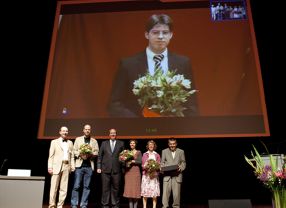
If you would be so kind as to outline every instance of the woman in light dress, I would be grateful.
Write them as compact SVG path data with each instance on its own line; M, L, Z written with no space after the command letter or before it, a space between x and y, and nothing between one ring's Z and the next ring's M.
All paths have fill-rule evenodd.
M151 178L150 176L146 170L146 166L148 162L148 160L152 159L156 161L160 164L160 156L156 151L155 153L156 148L156 144L153 140L149 140L146 147L148 151L144 153L142 159L142 176L141 191L141 195L143 198L143 208L147 208L147 198L152 198L153 206L153 208L156 208L157 202L157 197L160 196L159 175L159 170L154 173Z

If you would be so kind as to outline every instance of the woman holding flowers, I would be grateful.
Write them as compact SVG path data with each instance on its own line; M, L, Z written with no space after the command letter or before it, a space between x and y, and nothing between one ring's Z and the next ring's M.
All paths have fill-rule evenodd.
M137 141L135 140L130 140L129 144L130 148L129 152L134 156L128 160L125 161L126 166L125 176L125 180L124 191L123 196L129 199L129 208L137 208L138 203L138 199L142 198L141 197L140 188L141 190L141 177L140 168L142 160L142 155L141 151L136 149Z
M157 147L155 141L151 140L147 142L147 152L144 153L142 159L142 165L143 171L142 176L141 191L141 195L143 198L143 208L147 208L147 198L152 198L153 200L153 208L156 208L157 201L157 197L160 196L159 177L160 165L160 155L156 152L155 151Z

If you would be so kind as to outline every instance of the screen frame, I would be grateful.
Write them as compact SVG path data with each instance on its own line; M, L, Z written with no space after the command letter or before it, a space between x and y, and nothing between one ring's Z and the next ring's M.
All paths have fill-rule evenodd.
M57 137L58 130L61 126L66 125L65 121L61 122L55 121L52 127L55 135L46 135L45 132L46 119L45 117L47 109L49 91L52 74L57 36L58 26L61 14L70 14L84 12L104 12L111 8L115 11L134 11L136 7L139 10L167 9L191 7L197 7L209 5L209 1L180 1L176 0L154 1L142 1L130 0L120 1L115 0L111 1L90 0L88 1L59 1L57 5L50 51L44 93L41 114L39 125L38 136L39 139L52 139ZM270 132L269 127L262 79L255 35L249 0L246 0L247 11L249 24L251 33L252 45L254 52L255 63L257 67L257 75L262 113L263 121L258 128L265 128L262 132L257 133L257 132L248 131L248 133L234 133L231 131L224 133L217 133L217 131L213 131L209 133L201 134L191 133L193 134L174 134L170 133L166 134L156 134L156 128L146 126L147 133L143 135L134 133L126 133L124 130L119 132L118 138L126 139L131 138L166 138L170 137L181 138L212 138L235 137L253 137L270 136ZM71 138L81 132L82 127L84 123L80 122L75 122L74 124L66 126L72 129L78 129L72 132ZM110 126L95 132L101 138L108 138L107 130L114 127L114 125ZM250 121L243 124L247 127L253 123L252 118L247 118L246 121ZM93 122L87 119L85 123L91 123L93 127ZM199 118L199 122L204 122L204 117ZM154 118L153 121L159 121L163 118ZM117 119L115 123L120 123L122 119ZM234 123L237 122L234 116ZM184 122L183 117L180 122ZM97 129L96 125L95 123L95 128Z

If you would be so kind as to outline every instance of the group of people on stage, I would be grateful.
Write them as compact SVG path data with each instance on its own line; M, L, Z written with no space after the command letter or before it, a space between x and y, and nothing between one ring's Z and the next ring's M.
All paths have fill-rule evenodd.
M170 138L168 141L169 148L164 149L161 155L155 151L157 146L154 140L148 140L146 147L147 151L142 154L137 148L137 140L131 139L129 142L129 148L125 149L124 142L116 139L116 129L109 129L109 139L102 142L99 149L97 140L91 136L91 126L87 123L83 128L83 136L77 137L74 142L68 139L68 127L62 126L59 131L60 137L51 141L49 152L48 165L48 171L51 175L51 179L49 203L49 208L62 208L67 195L69 174L74 171L74 181L71 196L71 208L77 208L78 204L82 208L87 208L90 191L90 186L91 178L95 169L98 174L101 174L102 186L101 204L103 208L120 208L120 187L123 174L125 179L123 196L129 199L129 208L137 208L139 199L143 198L143 208L147 208L147 199L152 197L153 208L156 208L157 202L157 197L160 196L160 185L159 176L163 175L163 187L162 200L163 208L169 207L169 199L172 192L173 198L172 208L180 208L180 197L182 178L182 173L186 167L186 163L184 150L177 148L177 142L175 138Z

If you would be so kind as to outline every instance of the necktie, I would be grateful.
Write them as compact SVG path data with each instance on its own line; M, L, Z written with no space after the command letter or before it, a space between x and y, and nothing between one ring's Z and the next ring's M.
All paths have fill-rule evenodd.
M163 54L157 54L159 55L155 55L153 58L153 59L155 63L155 70L159 69L162 70L161 61L163 60L164 56Z
M111 142L111 151L113 152L114 151L115 141L113 139Z

